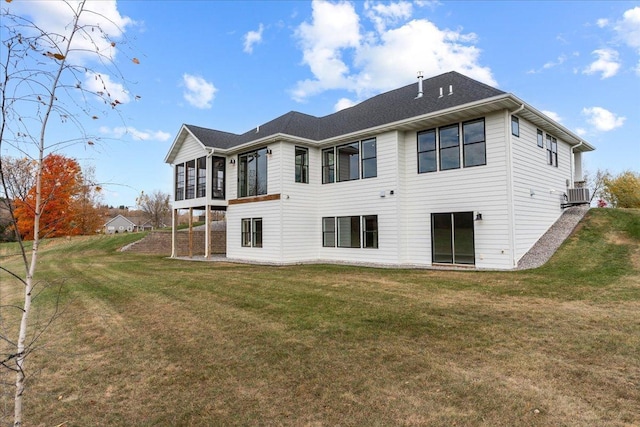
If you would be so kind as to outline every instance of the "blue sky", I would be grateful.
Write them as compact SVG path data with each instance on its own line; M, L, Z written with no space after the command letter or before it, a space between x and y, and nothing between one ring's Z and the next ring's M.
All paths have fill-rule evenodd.
M95 165L97 181L104 182L104 203L134 207L137 194L157 190L171 193L172 173L164 158L183 122L239 134L292 110L322 117L381 92L415 82L418 69L427 77L454 70L513 94L552 117L597 148L585 156L586 170L607 169L615 174L627 169L640 170L640 2L612 1L510 1L322 2L294 1L100 1L92 5L119 25L124 34L111 33L118 43L114 50L115 60L128 82L121 87L109 80L113 92L124 91L118 112L84 124L88 132L102 137L100 144L71 146L64 154L78 158L82 165ZM54 24L60 8L51 2L13 0L9 7L46 27ZM66 131L56 126L50 136ZM130 63L133 57L139 58L140 65Z

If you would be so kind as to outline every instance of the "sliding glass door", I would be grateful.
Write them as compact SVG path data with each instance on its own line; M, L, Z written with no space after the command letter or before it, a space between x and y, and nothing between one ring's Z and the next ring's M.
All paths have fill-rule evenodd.
M474 225L473 212L460 212L458 213L435 213L431 215L432 235L432 263L460 264L475 264L474 233Z

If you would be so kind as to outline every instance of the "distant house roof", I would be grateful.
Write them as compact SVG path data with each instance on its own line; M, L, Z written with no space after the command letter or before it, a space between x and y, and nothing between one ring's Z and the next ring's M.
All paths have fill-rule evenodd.
M418 85L415 83L377 95L351 107L323 117L317 117L293 111L287 113L242 134L237 134L204 128L188 124L183 125L183 130L191 134L206 147L224 152L251 142L278 136L286 136L318 142L345 135L443 111L451 110L457 107L485 100L495 99L501 108L516 108L526 104L510 94L453 71L423 80L423 96L418 97ZM576 145L584 145L580 150L589 151L593 148L574 134L530 106L521 115L539 126L554 129L558 136L567 138ZM170 163L174 156L174 150L185 139L185 132L181 131L174 142L164 162Z
M135 226L136 224L127 218L120 214L115 217L111 219L104 224L104 228L112 224L113 223L123 223L128 225Z

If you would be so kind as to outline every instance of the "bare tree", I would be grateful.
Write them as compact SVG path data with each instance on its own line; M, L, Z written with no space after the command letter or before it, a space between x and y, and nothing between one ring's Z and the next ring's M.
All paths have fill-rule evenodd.
M159 190L154 190L149 196L143 192L140 195L136 200L137 206L141 209L156 228L161 227L170 211L170 195Z
M41 194L43 159L50 153L58 152L72 145L81 144L94 145L96 140L89 137L84 126L85 120L94 120L123 103L117 94L112 94L110 76L114 75L123 82L122 74L112 59L116 41L111 34L121 35L122 31L111 31L118 23L98 12L101 8L98 1L94 9L87 7L88 0L66 0L55 3L55 7L63 6L64 12L69 18L67 25L54 30L40 26L20 12L18 3L5 2L0 12L0 33L2 40L0 63L0 107L2 116L0 126L0 180L5 196L15 189L10 164L1 155L8 148L25 156L33 166L32 174L35 187L35 218L33 226L34 241L28 253L18 233L17 238L24 270L20 273L0 266L0 272L21 284L23 291L20 305L3 306L2 318L6 318L5 312L9 309L16 309L20 319L15 338L7 329L0 330L0 338L11 350L0 356L0 366L15 372L15 382L13 426L21 426L23 422L23 397L27 378L25 362L34 349L37 340L43 331L29 331L34 326L30 322L41 234L39 217L48 209L48 202ZM63 126L72 125L73 130L65 129L66 134L73 137L65 140L50 140L48 131L54 122ZM95 99L101 100L101 113L94 103ZM9 202L9 210L16 226L12 206ZM27 4L26 7L43 7L42 3L35 6ZM94 63L96 68L89 68L88 63Z

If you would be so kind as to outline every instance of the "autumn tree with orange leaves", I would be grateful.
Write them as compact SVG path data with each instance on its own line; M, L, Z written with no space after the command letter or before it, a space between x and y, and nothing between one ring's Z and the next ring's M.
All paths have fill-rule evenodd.
M84 181L80 166L76 160L59 154L50 154L43 159L42 169L41 194L40 238L79 235L95 232L99 219L95 206L91 204L91 195L92 187ZM14 215L17 221L18 231L24 240L33 240L34 234L36 187L34 186L28 192L24 198L15 198L14 203Z

